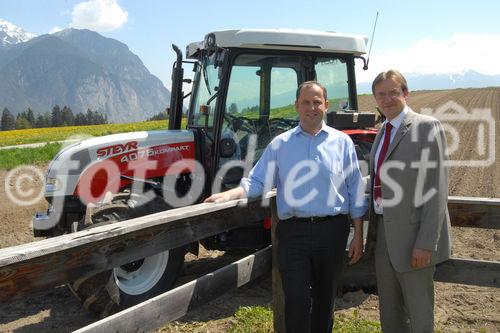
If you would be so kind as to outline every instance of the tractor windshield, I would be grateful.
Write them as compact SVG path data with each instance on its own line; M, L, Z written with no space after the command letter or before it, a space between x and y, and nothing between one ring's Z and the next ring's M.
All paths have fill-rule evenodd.
M268 143L276 136L298 125L298 115L295 109L296 89L300 83L309 80L316 80L325 86L330 104L329 113L350 108L349 82L348 75L349 62L347 57L339 56L322 56L279 54L254 54L242 53L236 57L230 72L225 101L221 95L218 102L224 106L221 133L221 138L232 137L238 148L232 158L219 158L219 166L232 159L244 159L246 155L250 136L255 135L257 139L257 145L254 157L254 162L258 160ZM234 177L234 183L238 182L240 177Z
M294 127L298 124L298 116L294 108L296 89L301 82L314 79L326 87L330 104L329 113L349 108L349 85L347 65L344 59L336 57L322 57L279 55L243 54L237 57L231 71L225 104L225 113L223 129L227 128L238 133L237 137L245 137L250 134L258 134L258 152L264 149L273 137L285 131ZM257 158L261 155L257 154Z

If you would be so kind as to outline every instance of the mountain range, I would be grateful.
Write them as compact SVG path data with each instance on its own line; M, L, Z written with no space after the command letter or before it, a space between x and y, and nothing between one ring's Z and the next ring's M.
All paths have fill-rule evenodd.
M477 88L495 86L500 86L500 75L486 75L470 70L459 73L435 74L421 74L415 73L405 74L410 91L413 90L437 90L446 89L469 88ZM362 83L358 83L357 88L359 94L371 94L371 83L364 82Z
M67 29L56 33L37 36L0 18L0 111L5 107L15 114L25 111L29 106L36 114L48 112L56 105L70 107L75 114L90 109L106 115L111 122L121 122L142 121L162 111L169 105L170 93L159 79L150 73L138 56L131 52L126 44L89 30ZM431 74L405 73L410 90L449 89L494 86L500 86L500 75L487 75L470 70L461 73ZM289 93L274 97L274 101L280 105L294 100L294 93ZM371 93L371 83L366 82L357 84L359 94ZM258 100L241 101L241 107L254 106Z
M137 55L131 52L125 44L89 30L68 29L52 34L37 36L26 32L5 21L0 21L0 109L6 107L15 114L23 111L30 107L35 113L44 113L49 111L56 105L70 107L74 113L84 112L88 109L107 115L109 122L127 122L144 120L164 110L169 105L170 93L159 79L149 72Z

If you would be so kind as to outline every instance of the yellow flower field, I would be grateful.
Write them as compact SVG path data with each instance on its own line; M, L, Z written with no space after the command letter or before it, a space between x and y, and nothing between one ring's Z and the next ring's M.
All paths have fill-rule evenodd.
M70 137L77 135L82 135L101 136L110 134L146 130L151 130L168 129L167 121L163 120L157 121L140 122L121 124L111 124L80 126L75 126L48 128L39 128L19 130L4 131L0 131L0 147L5 146L42 142L48 142L63 141ZM185 125L185 121L183 118L183 128Z

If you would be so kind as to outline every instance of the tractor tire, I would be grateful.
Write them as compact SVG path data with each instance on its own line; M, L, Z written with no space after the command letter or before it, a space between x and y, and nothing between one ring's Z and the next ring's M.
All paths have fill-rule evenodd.
M187 252L188 246L183 246L148 257L90 276L81 278L67 285L73 294L78 298L86 309L102 318L106 317L118 311L146 300L172 288L184 262L184 257ZM116 223L125 220L147 214L143 208L139 216L130 201L130 194L115 195L111 202L87 210L87 214L73 229L81 230L112 223Z

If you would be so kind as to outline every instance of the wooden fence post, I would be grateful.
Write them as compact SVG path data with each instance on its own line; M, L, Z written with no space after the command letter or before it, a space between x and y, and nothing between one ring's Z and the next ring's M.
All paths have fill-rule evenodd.
M278 241L275 236L277 224L280 222L277 214L276 197L272 197L271 200L271 208L272 228L271 232L272 242L272 289L274 332L277 333L285 333L285 325L284 296L282 288L281 276L278 267L278 255L277 250Z

